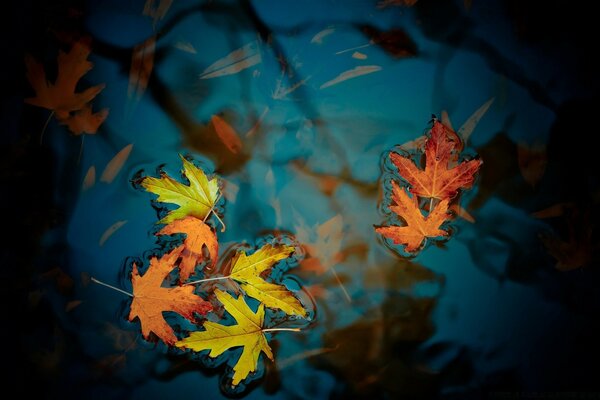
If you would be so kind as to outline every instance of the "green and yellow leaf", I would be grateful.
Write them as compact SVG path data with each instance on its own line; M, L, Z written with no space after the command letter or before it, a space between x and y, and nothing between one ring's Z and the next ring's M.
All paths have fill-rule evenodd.
M174 204L180 207L171 211L157 223L162 224L167 224L187 216L193 216L202 220L210 213L218 198L218 179L216 178L209 180L205 173L191 162L182 157L183 165L183 173L189 181L189 186L182 183L174 179L165 173L162 173L160 178L150 177L144 177L141 183L145 190L158 196L157 202Z

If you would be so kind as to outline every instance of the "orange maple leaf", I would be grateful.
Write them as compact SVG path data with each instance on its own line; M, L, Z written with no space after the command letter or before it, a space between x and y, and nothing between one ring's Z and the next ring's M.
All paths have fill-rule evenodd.
M24 99L26 103L45 108L54 111L58 117L67 119L69 112L82 109L86 103L90 102L105 86L104 84L94 86L79 93L75 93L77 83L94 65L86 59L90 53L89 39L82 39L74 43L68 54L60 51L58 57L58 70L56 79L53 84L48 82L43 66L30 56L26 56L25 60L27 71L27 78L35 91L36 97Z
M129 317L130 322L137 317L140 321L143 336L147 339L151 331L165 343L172 345L178 340L172 328L168 325L163 316L163 312L168 311L176 312L189 320L193 320L195 312L203 315L212 310L212 305L194 293L194 286L162 287L163 282L169 273L173 270L175 263L180 255L180 251L175 250L159 259L155 257L151 258L150 266L143 276L139 275L137 267L134 263L132 273L133 297Z
M177 233L186 233L186 238L183 244L178 248L181 254L182 260L179 266L180 272L180 282L186 281L195 271L196 265L205 260L203 252L204 245L208 250L211 262L209 268L215 267L218 256L218 242L214 231L200 219L190 216L181 219L175 220L163 228L157 235L171 235Z
M66 125L71 132L75 135L88 134L95 134L100 126L108 116L109 109L104 109L96 113L92 113L92 108L91 104L86 104L83 108L70 115L65 119L59 119L61 124Z
M392 240L394 244L402 244L406 245L406 252L412 252L418 250L426 237L435 237L449 235L445 230L440 229L441 224L446 220L449 200L447 199L442 200L426 217L422 214L418 204L417 196L409 197L405 190L392 181L393 192L392 199L396 204L389 208L406 222L406 226L389 226L377 227L375 231Z
M451 130L438 121L434 121L429 137L425 144L425 151L426 163L425 170L420 170L411 159L396 153L391 153L390 157L400 174L411 186L410 191L417 196L440 199L452 199L460 188L469 188L473 185L475 174L483 162L478 159L463 162L452 168L447 168L455 147L461 148L461 144L456 142L457 135Z

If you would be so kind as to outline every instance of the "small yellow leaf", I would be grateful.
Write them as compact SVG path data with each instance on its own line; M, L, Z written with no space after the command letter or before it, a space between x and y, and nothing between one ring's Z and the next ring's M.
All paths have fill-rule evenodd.
M118 174L124 165L128 158L134 144L129 144L117 153L106 166L101 176L100 181L106 183L111 183L115 178Z

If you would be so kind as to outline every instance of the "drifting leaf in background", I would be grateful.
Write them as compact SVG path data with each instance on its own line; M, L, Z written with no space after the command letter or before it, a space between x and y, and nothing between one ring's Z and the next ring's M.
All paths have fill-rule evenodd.
M172 235L178 233L182 233L187 234L184 242L179 249L182 259L179 268L180 283L185 282L189 277L195 273L196 266L206 260L203 251L204 246L208 250L210 262L209 269L215 266L218 256L218 244L215 232L206 224L201 220L191 216L176 220L170 223L157 233L157 235Z
M84 178L82 185L82 191L85 191L89 189L95 185L96 173L95 166L93 165L91 166L90 166Z
M158 21L162 20L166 15L174 0L146 0L142 14L153 18L153 24L156 25ZM158 1L158 6L155 5Z
M119 151L109 162L106 166L101 176L100 181L106 183L111 183L119 173L127 160L131 151L133 147L133 144L129 144Z
M375 26L365 25L361 29L364 34L370 39L370 44L379 46L388 54L395 58L415 57L418 51L416 44L408 34L402 29L396 28L385 31L380 31Z
M319 32L313 36L310 42L311 43L319 44L319 45L323 44L323 39L328 36L335 32L335 28L331 27L323 30Z
M534 143L532 146L524 142L518 143L517 150L518 162L520 171L525 181L534 188L544 175L548 161L547 157L546 146L544 143Z
M462 139L465 145L466 145L469 139L475 128L493 103L496 98L492 97L476 110L462 125L457 132Z
M59 118L60 123L67 126L72 133L77 136L83 134L96 134L101 124L104 122L108 115L109 111L108 109L104 109L96 113L92 113L92 107L91 103L88 103L80 110L74 112L74 113L63 119Z
M129 74L128 97L138 101L140 100L147 88L154 64L155 46L156 37L154 35L140 44L135 46L132 53L131 65Z
M90 53L90 40L82 39L73 44L71 50L67 53L60 51L57 60L58 68L56 80L53 84L48 82L43 66L30 56L26 56L25 61L27 69L27 78L35 91L36 97L24 99L26 103L52 110L60 118L67 118L70 112L82 109L90 101L106 86L102 84L86 89L82 92L75 93L77 83L94 65L86 59Z
M474 181L475 175L483 161L476 159L463 162L453 168L447 169L451 154L456 144L448 138L450 130L438 121L434 121L430 138L426 140L425 149L426 165L425 170L420 170L410 158L394 153L390 153L391 160L398 169L400 176L406 180L411 186L410 191L417 196L440 199L450 199L454 197L459 189L470 188Z
M168 212L166 216L156 223L161 224L167 224L187 216L193 216L202 220L211 212L217 200L219 188L217 177L209 180L203 171L192 163L181 156L183 167L182 173L188 180L191 185L188 186L175 180L166 174L161 172L161 178L145 177L141 180L141 184L144 189L149 192L158 195L157 201L160 202L174 204L180 207Z
M430 237L446 236L449 233L439 228L448 218L447 212L449 199L444 199L431 211L427 217L423 216L418 204L417 196L414 194L412 199L408 197L405 190L392 181L393 192L392 199L396 205L389 206L392 211L405 221L406 226L387 226L375 228L377 232L390 239L396 244L404 244L407 252L415 252L420 248L425 238Z
M368 66L358 66L350 70L343 72L333 79L326 82L320 86L320 89L324 89L350 79L352 79L364 75L376 72L382 70L382 67L375 65Z
M147 340L151 332L167 344L174 344L177 340L173 330L164 319L163 312L170 311L175 312L193 322L195 312L203 315L212 310L212 305L194 293L194 286L162 287L164 281L171 271L175 268L175 264L180 255L180 250L176 249L170 253L164 255L159 259L155 257L151 259L149 268L143 276L139 275L137 265L133 263L133 270L131 278L133 289L133 299L129 316L130 321L139 318L143 335Z
M121 220L123 221L118 221L116 222L107 229L102 235L99 241L99 246L103 246L106 241L118 230L128 222L127 220Z
M233 154L237 154L241 151L243 146L242 142L234 128L228 123L224 119L217 115L214 115L211 117L211 121L217 135L225 145Z
M382 9L391 6L400 6L409 7L414 6L417 2L419 0L382 0L377 3L377 7L378 9Z
M297 298L283 285L266 282L261 276L266 271L270 269L278 262L289 257L295 250L293 246L277 245L273 245L267 244L248 256L244 251L238 251L231 261L230 273L227 277L232 279L240 284L241 289L249 296L255 298L268 307L279 309L290 315L306 316L306 311Z
M254 41L230 53L226 56L218 60L205 69L200 75L200 79L208 79L235 74L243 70L258 64L262 61L257 40Z
M593 236L593 227L590 222L590 213L587 211L582 213L577 207L575 203L569 202L556 204L532 214L535 218L545 219L562 217L566 222L566 231L567 241L560 239L558 235L554 233L545 232L540 235L540 239L548 254L556 260L555 269L562 271L569 271L575 269L584 267L590 264L594 250L598 248L598 244L594 245Z
M239 346L243 347L242 353L233 367L233 373L232 385L236 386L252 372L256 371L261 351L270 359L274 360L273 354L264 334L266 330L263 326L265 309L263 304L259 305L258 309L255 314L247 304L242 296L235 298L228 294L217 289L215 293L218 299L223 305L225 309L236 321L236 325L227 326L209 321L204 322L204 331L193 332L187 337L175 343L177 347L189 349L198 352L205 350L210 350L209 356L215 358L227 350Z

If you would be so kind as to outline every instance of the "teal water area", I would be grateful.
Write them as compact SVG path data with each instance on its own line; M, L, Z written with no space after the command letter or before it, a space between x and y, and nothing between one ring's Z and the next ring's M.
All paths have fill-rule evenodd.
M110 108L109 116L96 134L77 138L51 119L40 147L38 138L49 112L19 102L31 94L18 53L12 52L19 86L3 108L10 165L16 172L18 206L5 195L5 209L23 210L25 217L9 216L25 226L20 234L33 239L14 245L4 260L21 271L7 277L18 282L19 300L28 314L20 328L18 357L51 398L216 398L234 396L249 398L499 398L505 393L596 391L600 336L596 223L599 188L594 147L587 143L598 110L596 64L586 56L590 13L555 1L538 6L517 1L418 1L410 8L401 1L327 1L174 1L162 20L143 15L144 1L30 2L17 9L30 22L19 28L25 50L51 66L59 48L52 33L65 26L92 36L92 69L82 80L83 87L105 82L106 87L93 102L95 109ZM131 183L141 175L156 175L159 169L179 178L182 154L222 180L226 195L218 206L228 229L218 235L222 255L242 244L251 249L284 232L299 243L313 245L326 271L312 271L296 261L280 277L311 311L309 321L291 321L303 330L268 334L277 362L268 364L262 355L257 372L235 390L230 387L231 367L242 350L233 350L213 361L206 354L191 355L142 339L138 322L127 322L130 298L89 281L91 276L129 292L132 262L143 265L167 246L156 238L158 214L150 195ZM427 133L432 113L440 118L445 111L456 130L492 97L494 101L471 134L465 154L480 156L484 163L474 189L463 194L460 204L474 217L474 224L458 217L452 224L450 240L432 241L415 257L407 258L373 231L388 216L389 150ZM153 68L146 91L128 96L132 48L156 34ZM247 44L258 62L232 75L200 79L205 68ZM212 115L220 115L236 129L244 145L242 153L232 156L214 144L209 124ZM519 167L519 144L545 148L539 157L548 163L540 179L532 185ZM134 145L122 169L110 184L99 179L107 163L128 144ZM541 237L559 238L572 246L550 245L564 260L583 259L577 268L562 272ZM373 72L331 85L326 83L356 67L373 68ZM530 214L557 204L566 212L551 218L535 218ZM85 191L80 189L91 166L96 170L95 184ZM99 245L105 230L120 220L123 225ZM182 332L195 328L170 315Z

